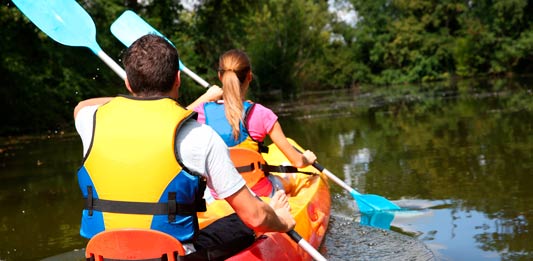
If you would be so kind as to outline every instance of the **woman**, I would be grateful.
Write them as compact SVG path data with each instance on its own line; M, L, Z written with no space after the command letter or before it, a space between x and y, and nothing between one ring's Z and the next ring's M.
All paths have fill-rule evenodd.
M219 59L218 76L222 83L223 92L222 96L223 100L212 102L202 103L194 109L198 112L198 121L211 126L223 139L230 148L245 148L255 152L249 153L251 159L260 156L259 152L264 152L263 142L267 134L293 166L299 168L308 166L316 160L315 154L308 150L302 153L296 150L289 142L283 132L277 116L269 109L262 105L245 100L249 85L252 80L252 73L250 60L245 52L234 49L226 52ZM266 178L262 178L253 184L249 184L246 176L248 186L260 196L267 196L276 189L281 189L274 179L274 190L272 183L268 184ZM288 188L284 185L283 189L288 193Z

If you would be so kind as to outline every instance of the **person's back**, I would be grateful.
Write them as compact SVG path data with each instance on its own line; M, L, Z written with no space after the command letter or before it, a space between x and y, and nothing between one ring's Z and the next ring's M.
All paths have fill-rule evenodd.
M189 243L198 227L193 221L197 211L205 211L205 204L201 197L205 184L200 175L192 175L186 172L176 159L173 148L176 126L179 126L191 116L191 112L177 106L174 100L167 98L149 100L137 99L130 97L118 97L96 109L92 144L78 173L79 183L84 196L87 200L83 216L81 231L82 236L90 238L103 230L130 227L143 227L160 230L172 235L184 243ZM176 203L179 207L172 212L168 206ZM176 225L169 226L168 222Z
M211 240L210 238L225 238L212 235L226 232L216 226L226 227L230 223L235 237L250 245L254 239L254 230L261 232L272 231L286 231L294 227L294 220L290 215L288 204L278 205L275 210L255 198L247 189L244 182L229 160L227 149L218 135L210 128L190 119L196 113L184 109L176 102L180 82L177 51L165 39L151 34L139 39L128 48L124 60L127 75L126 86L133 96L121 96L114 98L97 98L81 102L74 111L77 129L83 142L85 159L79 171L79 183L86 202L82 217L81 235L90 238L100 231L119 228L150 228L168 233L183 242L188 254L200 250L197 254L203 257L213 247L219 247L225 243ZM231 215L216 222L202 230L198 228L197 212L205 210L205 203L202 197L206 183L219 198L228 201L238 215ZM243 245L222 254L227 256L247 245Z
M307 150L302 154L293 148L286 138L278 121L277 115L270 109L260 104L245 100L246 95L249 85L252 80L252 73L250 59L243 51L233 49L226 52L219 58L218 75L223 87L223 101L209 102L202 104L194 109L199 113L198 121L212 126L223 139L228 147L249 148L262 153L265 149L263 142L268 134L272 141L276 144L289 160L294 167L304 167L313 163L316 159L314 153ZM279 186L284 184L283 189L289 191L288 183L276 177L270 176L268 174L256 184L247 184L257 193L262 196L269 196ZM264 186L270 186L270 191L264 194ZM250 153L252 160L256 154ZM270 184L265 183L268 177ZM261 190L255 188L254 186L259 186Z

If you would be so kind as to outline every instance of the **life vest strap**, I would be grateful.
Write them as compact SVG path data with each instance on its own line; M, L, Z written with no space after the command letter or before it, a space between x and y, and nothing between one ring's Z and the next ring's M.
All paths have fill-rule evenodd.
M87 209L89 216L92 216L94 210L103 212L127 214L161 215L168 215L169 222L175 222L175 215L195 216L197 212L206 212L206 206L205 199L201 198L197 198L195 203L191 204L181 204L176 202L176 193L174 192L169 193L167 203L136 202L118 201L93 198L93 190L92 186L87 186L88 195L85 201L84 209Z
M268 153L269 151L269 147L265 145L264 146L264 142L256 142L258 143L258 147L259 153Z
M238 172L241 173L249 172L255 170L255 166L254 163L250 163L250 165L242 166L235 167Z
M97 199L92 198L92 204L85 204L85 209L90 211L93 210L104 212L131 214L148 214L155 215L170 214L191 215L195 215L197 211L196 204L183 204L175 203L175 200L172 200L167 203L132 202Z
M279 165L274 165L262 164L261 162L257 162L260 169L267 175L272 172L279 173L301 173L310 175L314 175L317 174L313 172L301 171L297 168L293 166ZM239 173L249 172L255 170L255 165L256 164L252 163L249 165L241 166L237 166L236 168Z
M272 165L264 164L260 166L262 170L266 173L274 172L279 173L292 173L299 172L299 170L295 167L291 166L277 165Z

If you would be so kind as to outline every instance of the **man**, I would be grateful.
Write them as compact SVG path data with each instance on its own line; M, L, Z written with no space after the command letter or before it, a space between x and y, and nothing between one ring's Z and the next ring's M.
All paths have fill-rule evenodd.
M219 253L214 259L224 258L253 243L254 232L287 232L295 226L285 194L281 192L276 194L269 205L257 199L249 190L231 162L227 148L221 138L209 127L194 121L195 113L181 107L176 101L180 84L179 57L176 49L163 38L153 35L146 35L134 42L127 50L123 60L127 76L125 84L132 96L105 97L86 100L79 103L74 110L76 128L83 142L84 154L83 166L78 171L79 184L86 202L82 214L81 235L90 238L103 230L121 228L150 228L168 233L182 242L188 254L204 257ZM205 202L202 198L206 184L217 199L225 199L237 213L219 220L199 232L196 212L205 211ZM242 243L238 247L225 252L221 250L237 242Z

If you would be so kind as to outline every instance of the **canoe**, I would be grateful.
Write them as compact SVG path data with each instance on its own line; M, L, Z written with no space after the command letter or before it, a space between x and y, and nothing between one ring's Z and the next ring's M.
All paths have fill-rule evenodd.
M291 212L296 221L295 231L316 249L320 246L327 230L329 220L331 201L329 189L326 176L320 173L311 166L300 169L302 171L317 173L314 175L309 175L300 173L290 174L293 189L288 193ZM285 233L266 233L258 237L253 245L242 251L229 259L228 260L311 260L313 259L302 249ZM218 200L208 205L207 211L198 215L201 229L219 218L234 212L226 201L222 200ZM280 150L274 144L270 144L268 153L262 153L266 162L271 165L286 165L290 163ZM289 139L291 143L302 151L304 150L294 141ZM261 198L268 203L269 198ZM285 174L271 173L274 175L283 175Z

